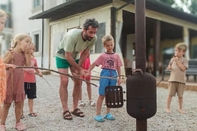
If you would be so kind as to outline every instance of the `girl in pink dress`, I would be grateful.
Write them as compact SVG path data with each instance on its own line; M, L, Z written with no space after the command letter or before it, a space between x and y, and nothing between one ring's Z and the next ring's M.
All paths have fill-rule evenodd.
M6 74L6 68L15 68L15 66L11 64L7 64L3 63L2 59L1 58L0 56L0 118L1 120L2 110L2 104L5 99L6 91L6 77L7 79ZM6 15L5 11L4 11L0 9L0 32L3 30L6 20L7 15ZM2 127L3 129L5 128L0 126L0 131Z
M90 81L91 78L90 75L88 76L82 76L82 80L83 79L87 81L86 83L87 87L87 90L89 102L88 102L90 106L95 106L95 102L93 101L92 100L92 93ZM90 66L90 56L88 56L84 62L82 66L83 69L88 70ZM81 87L80 99L78 103L79 106L84 107L85 105L84 101L82 99L82 89Z
M35 71L41 78L42 76L42 72L38 69L28 68L24 68L24 86L25 94L27 95L28 101L29 113L28 115L32 117L36 117L37 115L33 110L34 103L34 99L37 98L36 92L37 88L36 84L36 80ZM36 58L35 58L33 54L35 49L35 44L33 43L30 45L32 46L31 57L31 66L34 67L38 67ZM21 119L25 118L24 117L23 113L22 112Z
M15 107L15 113L16 121L15 128L18 130L22 130L26 129L25 125L23 125L20 121L20 117L22 110L22 105L25 98L24 85L24 79L23 70L22 68L18 68L14 70L7 70L7 84L6 97L4 102L3 107L1 122L1 127L3 126L5 130L5 123L8 113L9 109L11 105L12 101L14 101ZM25 34L20 34L16 35L13 41L13 49L9 51L5 54L3 59L4 63L13 64L17 66L25 66L23 65L30 66L31 64L31 56L30 52L31 48L30 43L31 45L31 38L29 35Z

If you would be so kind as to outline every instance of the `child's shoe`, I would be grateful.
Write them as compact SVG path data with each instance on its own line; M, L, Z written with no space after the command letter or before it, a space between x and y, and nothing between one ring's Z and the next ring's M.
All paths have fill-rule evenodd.
M100 115L96 116L93 118L98 122L104 122L105 121L103 117Z
M89 103L89 105L94 107L96 105L95 102L94 102L90 100Z
M6 129L5 125L0 125L0 131L6 131Z
M22 131L26 129L26 126L20 122L15 125L15 129L19 131Z
M115 117L110 113L106 114L106 116L104 118L108 120L115 120Z
M78 102L78 106L83 107L85 106L85 103L81 100Z

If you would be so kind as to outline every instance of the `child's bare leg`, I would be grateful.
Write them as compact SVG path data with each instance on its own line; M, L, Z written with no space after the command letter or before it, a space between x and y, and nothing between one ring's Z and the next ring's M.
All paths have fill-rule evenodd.
M178 98L179 104L179 110L177 110L181 113L186 113L182 110L183 98L184 97L180 97Z
M9 110L9 109L11 105L11 103L4 103L2 110L1 123L1 125L5 125L5 123Z
M20 122L21 115L23 106L23 101L21 102L15 102L15 114L16 120L16 124Z
M29 112L30 113L34 113L33 110L33 103L34 103L33 99L28 99Z
M171 96L168 96L167 100L166 111L166 112L170 113L171 112L170 107L171 102L172 98Z
M97 102L96 110L96 114L97 116L101 114L102 103L104 99L104 96L99 95Z
M80 89L79 100L82 100L82 86Z
M87 83L89 82L91 81L89 81L85 84L87 85L87 90L89 102L92 98L91 97L91 87L90 83Z
M107 115L110 111L110 108L106 108L106 113Z
M3 104L1 105L0 106L0 121L1 119L3 107Z

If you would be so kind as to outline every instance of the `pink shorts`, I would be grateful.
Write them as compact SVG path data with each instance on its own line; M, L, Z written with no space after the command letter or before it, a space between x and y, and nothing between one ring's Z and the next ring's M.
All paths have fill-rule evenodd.
M86 59L82 66L83 69L88 70L90 66L90 58L89 57L87 58ZM82 76L82 79L84 79L88 81L92 78L89 76Z

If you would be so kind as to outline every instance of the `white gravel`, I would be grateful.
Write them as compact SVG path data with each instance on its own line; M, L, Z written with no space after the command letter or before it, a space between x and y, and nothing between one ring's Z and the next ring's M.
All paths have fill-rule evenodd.
M107 120L103 123L96 122L93 118L95 114L95 107L89 106L87 102L86 106L80 109L87 115L83 118L73 116L73 120L69 121L62 118L62 110L59 97L59 76L49 75L44 75L45 80L37 76L37 99L35 99L35 104L34 109L38 116L34 118L28 116L27 100L25 100L25 104L24 111L25 118L21 121L28 126L27 131L136 131L136 119L128 115L126 109L126 103L125 101L123 108L113 109L110 112L116 116L116 120L112 121ZM178 105L177 96L172 99L171 107L172 113L166 113L165 110L167 93L167 89L163 88L157 88L157 111L156 115L152 117L147 120L147 130L150 131L197 131L197 93L193 91L186 91L184 95L184 99L183 108L186 112L186 114L181 114L177 111ZM10 109L8 117L6 123L7 131L15 131L13 126L15 122L14 110L13 105ZM73 82L70 79L69 86L69 107L71 107L72 97ZM96 101L98 96L97 88L92 86L93 100ZM83 83L83 98L86 102L88 99L87 96L86 87L85 83ZM126 86L124 82L122 85L124 91L126 91ZM102 109L102 114L105 115L105 105ZM98 81L91 81L94 83L98 84ZM49 86L47 82L51 84ZM126 97L126 94L123 95Z

